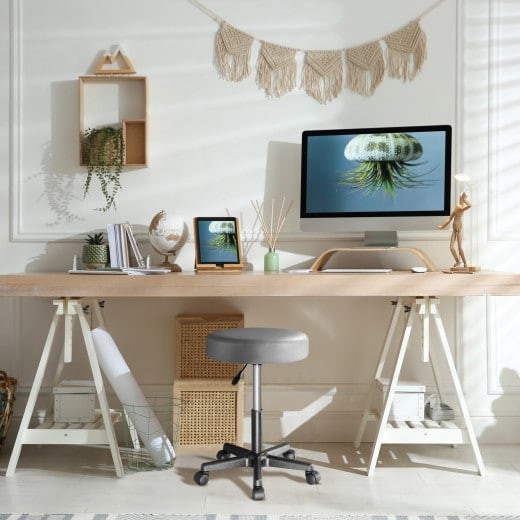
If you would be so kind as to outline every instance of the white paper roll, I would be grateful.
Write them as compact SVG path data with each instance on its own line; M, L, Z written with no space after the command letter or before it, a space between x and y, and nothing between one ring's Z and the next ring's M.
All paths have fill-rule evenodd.
M127 365L112 337L102 326L90 331L100 366L106 376L119 400L125 409L140 438L150 455L155 465L159 468L171 463L175 457L175 451L172 444L168 438Z

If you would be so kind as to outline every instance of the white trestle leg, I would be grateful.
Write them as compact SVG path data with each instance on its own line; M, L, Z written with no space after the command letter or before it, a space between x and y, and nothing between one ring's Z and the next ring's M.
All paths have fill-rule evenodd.
M419 297L407 300L409 304L405 306L405 299L401 296L397 302L374 375L370 385L369 393L354 445L359 447L368 421L377 420L376 435L366 473L372 475L375 469L382 444L457 444L468 443L472 445L479 475L485 475L485 469L456 369L438 307L439 299L432 297ZM462 416L463 427L459 427L452 421L435 421L427 419L420 421L389 421L390 412L413 327L416 322L420 324L422 331L422 358L424 362L430 361L434 378L441 400L444 400L444 392L439 385L438 362L438 354L430 344L430 323L432 319L440 339L441 353L447 362L451 380L453 384ZM371 409L377 390L377 381L382 375L396 331L397 320L403 312L407 314L394 364L391 368L391 376L382 411L378 414Z
M119 478L124 474L122 463L113 425L113 421L117 419L118 414L110 410L97 357L94 348L89 324L81 306L87 302L100 324L104 324L98 301L94 299L83 299L64 298L52 301L56 308L30 392L7 468L6 476L12 476L15 472L23 444L86 444L109 445L116 473ZM59 382L65 364L72 361L73 324L75 319L79 320L80 326L92 373L100 409L93 423L73 423L67 424L59 423L60 428L54 428L52 402L47 408L43 423L34 427L29 427L52 350L53 351L57 326L62 318L64 323L64 344L54 379L54 385Z

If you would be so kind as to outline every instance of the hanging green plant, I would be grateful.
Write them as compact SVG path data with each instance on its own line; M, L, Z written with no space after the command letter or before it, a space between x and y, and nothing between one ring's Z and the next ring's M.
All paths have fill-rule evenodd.
M120 181L120 176L125 160L125 144L122 129L107 126L99 128L89 128L84 131L82 146L82 160L87 168L87 176L84 186L84 198L88 193L90 188L93 175L97 177L100 183L101 190L105 199L105 207L96 209L104 212L115 206L115 197L122 187Z

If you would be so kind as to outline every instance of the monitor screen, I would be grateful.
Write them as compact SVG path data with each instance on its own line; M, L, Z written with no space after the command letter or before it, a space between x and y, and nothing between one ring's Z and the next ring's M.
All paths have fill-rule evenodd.
M300 222L303 230L316 231L390 231L426 229L434 229L450 212L451 174L451 125L318 130L305 130L302 135L301 190Z

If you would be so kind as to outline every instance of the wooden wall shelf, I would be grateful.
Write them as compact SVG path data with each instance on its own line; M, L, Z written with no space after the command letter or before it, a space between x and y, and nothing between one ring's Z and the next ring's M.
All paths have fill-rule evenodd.
M79 127L80 149L80 164L84 165L82 157L82 137L85 129L112 126L122 128L125 141L125 166L147 166L147 119L148 107L147 78L143 76L112 75L92 75L79 77Z

